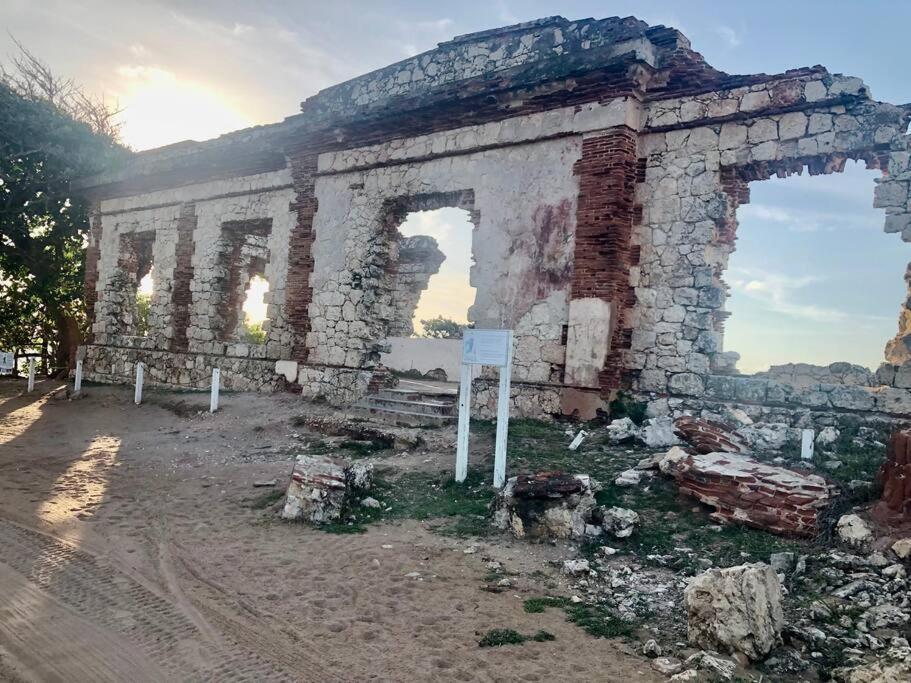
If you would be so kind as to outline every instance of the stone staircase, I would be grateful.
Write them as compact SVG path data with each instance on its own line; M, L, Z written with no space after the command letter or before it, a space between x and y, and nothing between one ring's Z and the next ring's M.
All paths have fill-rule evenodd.
M383 389L376 393L368 395L352 407L349 412L353 415L367 417L389 424L401 426L444 426L457 423L457 394L447 391L425 390L399 387Z

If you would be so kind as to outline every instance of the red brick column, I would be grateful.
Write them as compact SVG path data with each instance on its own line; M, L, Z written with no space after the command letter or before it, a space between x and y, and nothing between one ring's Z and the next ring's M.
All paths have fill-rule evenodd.
M297 223L293 229L289 240L285 306L286 318L294 336L292 358L299 361L306 361L307 357L306 335L310 330L309 304L312 298L312 291L309 280L313 270L312 245L314 237L313 232L313 221L317 208L317 201L315 195L315 176L317 168L317 158L315 154L300 153L290 158L296 198L289 208L297 213Z
M187 328L189 323L192 299L190 285L194 275L192 260L195 248L193 234L197 225L197 217L195 211L195 204L189 203L181 206L180 213L177 224L176 263L172 277L172 319L173 335L170 341L170 350L174 352L184 352L188 350Z
M85 264L84 285L85 310L88 323L88 331L85 342L91 344L93 340L92 327L95 320L95 304L98 298L96 288L99 275L98 263L100 256L100 244L102 236L102 219L99 211L91 215Z
M631 244L633 226L639 212L635 205L635 186L637 178L637 133L629 128L623 127L607 134L583 140L582 155L574 166L574 174L579 177L579 190L572 289L572 299L599 298L612 303L616 319L608 357L600 376L601 394L605 397L622 385L622 351L630 345L630 331L627 326L628 313L635 302L633 290L629 283L630 268L639 262L639 249Z

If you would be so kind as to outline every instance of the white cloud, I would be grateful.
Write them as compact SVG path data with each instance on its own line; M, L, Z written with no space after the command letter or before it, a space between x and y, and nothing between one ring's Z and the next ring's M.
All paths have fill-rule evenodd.
M796 277L785 274L752 270L744 270L736 271L732 269L728 277L732 289L745 295L758 302L765 310L798 319L826 323L837 323L846 321L850 316L845 312L837 309L794 302L795 293L811 284L822 282L823 278L812 275L807 275Z
M146 47L140 43L134 43L130 45L129 50L134 57L141 58L145 57L149 53Z
M715 32L726 42L729 47L734 48L738 47L742 42L739 33L732 27L725 25L720 25L715 28Z

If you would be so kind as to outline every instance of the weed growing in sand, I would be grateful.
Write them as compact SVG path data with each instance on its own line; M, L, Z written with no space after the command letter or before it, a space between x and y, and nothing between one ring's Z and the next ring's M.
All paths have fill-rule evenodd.
M544 630L540 630L531 636L524 635L512 629L492 629L487 632L478 643L480 647L497 647L506 645L519 644L529 641L541 642L552 641L556 639L554 635Z
M265 509L270 507L284 497L285 493L283 489L273 489L265 492L252 498L248 499L248 506L252 509Z
M567 598L554 596L545 596L527 599L523 604L524 610L528 613L542 613L548 608L559 608L563 609L568 620L581 628L594 637L612 638L619 637L631 637L635 630L636 624L622 620L608 608L602 605L589 605L581 603L574 603Z

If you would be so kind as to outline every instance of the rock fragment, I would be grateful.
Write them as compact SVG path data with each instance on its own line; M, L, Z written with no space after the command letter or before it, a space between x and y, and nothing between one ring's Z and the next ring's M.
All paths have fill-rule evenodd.
M640 520L638 513L629 509L617 507L613 507L603 510L602 525L605 531L617 538L626 538L632 535Z
M674 421L675 434L698 453L726 452L735 453L745 453L749 451L747 444L732 425L716 421L702 419L691 416L683 416Z
M721 569L712 569L696 577L683 592L688 616L688 637L691 644L707 649L731 653L741 653L753 660L761 659L777 644L784 622L781 585L773 569L768 565L757 563Z
M839 518L836 527L836 532L840 540L849 545L856 547L861 547L872 541L874 537L872 530L869 526L862 518L855 514L847 514Z
M289 520L302 520L317 524L321 524L339 520L353 495L357 492L369 488L372 476L372 465L365 463L348 464L344 461L323 456L299 455L296 461L286 495L286 500L281 514L282 518Z

